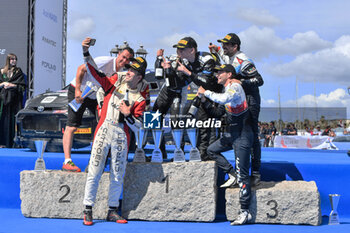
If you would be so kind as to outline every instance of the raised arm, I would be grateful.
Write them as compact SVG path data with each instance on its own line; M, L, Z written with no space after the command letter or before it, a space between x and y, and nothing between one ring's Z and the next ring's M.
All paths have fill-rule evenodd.
M107 77L104 73L98 70L97 66L94 61L89 52L89 49L90 45L89 45L91 38L87 37L89 38L84 39L82 43L83 52L84 60L87 72L97 81L101 84L102 88L106 91L110 89L118 78L113 76L118 75L116 74L115 74L111 77ZM111 80L115 80L112 84Z

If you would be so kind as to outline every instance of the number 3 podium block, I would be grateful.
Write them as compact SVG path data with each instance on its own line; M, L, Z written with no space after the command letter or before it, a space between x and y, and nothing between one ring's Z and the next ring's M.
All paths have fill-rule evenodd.
M320 196L315 182L297 181L283 181L281 182L263 182L258 186L252 188L250 210L253 216L252 223L292 224L297 224L320 225L322 221L320 203ZM239 187L226 189L225 198L226 196L226 215L228 220L232 221L237 217L240 205L239 204Z

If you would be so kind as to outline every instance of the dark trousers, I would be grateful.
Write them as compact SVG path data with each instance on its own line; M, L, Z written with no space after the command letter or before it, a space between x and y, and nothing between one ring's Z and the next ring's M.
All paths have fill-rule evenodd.
M246 123L240 133L237 129L228 130L230 131L223 134L223 136L208 147L207 154L211 160L215 160L218 166L222 170L227 173L232 173L233 167L230 163L221 153L230 150L234 149L235 153L236 163L236 169L240 191L240 199L241 209L249 209L250 199L251 194L250 181L249 171L250 163L250 153L253 141L253 133L250 125Z
M253 105L249 106L249 112L250 122L249 120L253 133L253 143L251 152L252 158L252 171L258 171L260 170L261 162L261 147L259 139L259 134L258 121L260 110L260 106L258 105Z
M207 153L207 148L218 139L217 134L217 128L198 128L197 131L197 148L199 149L202 161L205 161L209 159ZM197 119L200 120L204 121L213 117L210 117L201 104L198 110L197 115Z

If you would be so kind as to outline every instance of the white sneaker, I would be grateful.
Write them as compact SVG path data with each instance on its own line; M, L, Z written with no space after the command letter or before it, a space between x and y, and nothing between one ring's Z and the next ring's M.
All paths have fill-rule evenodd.
M252 216L248 210L240 210L240 213L236 219L232 222L231 223L230 225L242 225L246 223L247 223L252 220Z
M225 188L232 187L237 184L237 177L233 175L229 174L228 173L229 178L228 179L225 183L220 186L220 188Z

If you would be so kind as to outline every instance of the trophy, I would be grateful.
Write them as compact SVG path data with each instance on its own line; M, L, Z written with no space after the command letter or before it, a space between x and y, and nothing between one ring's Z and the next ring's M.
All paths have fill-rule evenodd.
M196 146L196 129L194 128L190 128L192 129L187 129L187 133L190 140L191 146L192 146L190 152L190 156L189 160L192 161L201 161L201 158L200 153L197 147Z
M183 130L181 129L174 129L173 128L172 133L175 143L174 157L173 161L176 162L186 162L184 153L181 148L181 143L183 135Z
M329 216L329 225L335 225L339 224L339 216L337 210L338 205L340 197L340 195L338 194L329 194L330 202L331 202L331 206L332 210Z
M87 80L86 85L82 93L82 97L83 99L87 97L97 90L96 86L94 86L92 82L88 81ZM77 112L79 108L80 108L82 104L81 103L77 103L75 99L68 104L72 109L73 111Z
M133 162L146 162L145 155L145 153L143 149L142 148L144 141L145 137L146 138L145 134L145 130L142 128L140 128L135 136L136 136L137 146L137 147L134 154Z
M35 145L38 156L38 157L35 164L35 171L45 171L46 169L45 163L43 159L43 155L47 144L47 141L37 140L36 142L35 140Z
M160 144L163 134L163 130L161 129L154 129L153 131L152 129L152 134L154 142L155 148L152 153L152 155L151 162L158 163L162 163L163 161L162 153L160 149Z

